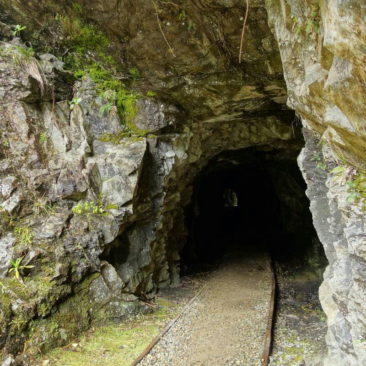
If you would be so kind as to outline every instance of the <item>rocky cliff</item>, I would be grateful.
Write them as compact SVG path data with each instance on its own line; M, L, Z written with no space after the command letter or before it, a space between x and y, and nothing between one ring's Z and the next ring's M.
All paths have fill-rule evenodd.
M285 1L266 1L271 26L278 41L288 92L288 105L298 112L306 129L306 146L299 158L299 163L308 186L308 193L315 227L322 242L329 262L320 291L320 300L328 318L328 330L327 341L329 353L325 365L360 365L366 362L365 343L365 275L366 271L364 214L365 206L364 184L365 154L365 134L363 117L364 113L365 79L364 65L365 56L364 43L366 35L366 29L364 21L365 5L357 1L325 1L321 2Z
M224 151L253 147L270 151L286 150L298 143L297 120L286 104L297 112L305 128L306 146L298 159L307 183L315 227L324 246L329 263L320 295L328 320L329 365L359 365L365 361L364 280L364 185L363 72L365 28L362 22L364 8L355 1L251 0L241 63L237 62L245 8L242 1L183 0L170 2L138 0L57 2L0 1L1 19L0 69L1 121L0 190L1 208L0 271L0 346L5 354L24 354L18 359L28 363L31 355L67 341L100 319L122 319L132 313L147 309L142 300L150 297L159 286L175 283L179 278L179 255L185 239L184 210L191 197L193 180L210 159ZM9 271L20 274L17 280Z

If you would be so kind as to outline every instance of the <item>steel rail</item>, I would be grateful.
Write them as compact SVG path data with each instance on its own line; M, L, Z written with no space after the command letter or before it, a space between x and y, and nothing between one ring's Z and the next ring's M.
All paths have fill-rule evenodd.
M261 366L268 366L273 344L273 335L275 316L276 305L275 303L277 286L277 282L275 266L273 259L270 256L271 284L272 282L271 289L271 295L269 307L267 317L268 317L264 343L262 356L261 361Z
M132 366L137 366L151 351L162 338L173 326L186 312L190 307L192 303L196 300L207 286L203 285L197 292L193 298L185 305L180 313L172 320L167 325L160 334L155 337L139 356L131 365Z
M271 274L271 294L269 306L267 316L267 324L264 339L263 351L261 359L261 366L268 366L273 343L273 332L275 317L275 304L277 284L274 261L269 256L269 263ZM172 320L168 324L162 331L159 335L158 334L131 365L132 366L137 366L151 351L162 338L186 312L192 304L200 295L206 287L204 284L202 287L190 301L186 304L181 312Z

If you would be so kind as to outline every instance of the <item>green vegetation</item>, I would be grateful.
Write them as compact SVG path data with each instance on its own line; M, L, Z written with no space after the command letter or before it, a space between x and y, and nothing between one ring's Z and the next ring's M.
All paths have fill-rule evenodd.
M16 46L16 49L24 58L28 59L35 56L35 50L31 47Z
M318 153L314 153L312 158L311 159L311 160L316 162L317 163L316 167L322 170L327 170L327 166L323 159L323 157L321 153L319 151Z
M135 103L140 96L132 91L127 90L123 82L121 81L123 74L121 67L109 50L110 42L106 36L92 24L87 24L81 17L83 9L79 6L74 9L75 14L72 16L65 16L57 15L55 19L60 29L62 42L58 47L62 50L67 50L67 55L62 57L66 68L72 72L76 78L81 79L88 76L96 85L98 95L106 102L100 109L101 114L108 114L115 112L120 118L130 135L140 135L141 131L137 127L133 125L133 120L136 114ZM128 75L132 80L141 79L139 70L131 67L128 71ZM75 99L75 103L69 102L72 107L77 104Z
M2 144L4 147L9 148L10 146L10 144L8 140L4 140L2 143Z
M29 227L25 227L19 226L15 228L14 232L19 242L19 243L29 245L27 244L31 244L33 240L33 236L32 231Z
M35 50L31 47L30 47L17 46L15 47L18 52L15 54L13 54L13 60L16 65L21 66L25 63L27 63L31 60L32 60L35 54Z
M33 208L33 212L37 215L43 214L48 215L50 215L54 213L54 210L52 206L43 200L42 199L38 199L40 200L35 201L32 208Z
M31 265L23 265L21 264L24 258L25 257L21 257L11 261L11 267L8 272L11 273L13 273L16 279L22 282L22 273L24 269L30 269L35 267Z
M346 165L339 165L330 172L342 182L347 184L348 190L347 202L351 204L360 204L362 209L362 210L366 210L366 172L358 171L354 168L350 167L348 169Z
M141 77L139 70L136 68L130 68L129 71L130 76L134 79L140 79Z
M331 170L331 173L337 176L338 176L342 175L345 171L345 166L339 166L335 167L335 168Z
M15 330L18 332L24 329L24 327L28 324L29 320L30 319L28 319L22 315L19 315L12 319L12 320L10 323L10 324L14 330Z
M115 107L113 103L112 102L108 102L100 107L100 110L99 110L102 115L112 115Z
M300 19L293 15L291 18L293 23L292 30L293 31L297 34L304 32L308 35L313 34L318 34L320 31L320 20L321 22L320 10L319 5L315 4L311 4L309 11L309 15L303 23Z
M90 214L97 215L108 215L110 210L113 209L117 209L118 207L117 205L113 204L108 204L104 205L101 195L96 202L89 201L85 202L80 202L77 204L72 208L72 212L75 214L81 215L85 214L90 215Z
M184 9L180 10L180 11L178 15L178 19L181 21L185 21L187 17L187 15Z
M43 143L47 142L48 138L48 136L47 132L44 132L40 134L39 139L40 142Z
M362 207L363 210L366 210L366 174L362 172L358 172L353 178L347 182L349 195L348 194L347 201L352 204L355 203L357 204L360 203Z
M20 34L21 32L26 29L26 26L23 26L18 24L14 27L13 34L15 36L21 35Z
M147 97L155 97L157 95L156 92L152 91L148 91L146 94Z
M4 234L5 232L11 228L13 228L15 224L15 220L14 216L10 213L1 208L1 204L0 206L0 234Z
M142 352L151 341L178 312L179 307L168 300L157 300L158 308L154 313L135 317L128 321L121 324L112 324L92 329L85 334L80 339L75 340L66 347L53 350L44 356L43 361L49 361L50 365L59 366L64 365L73 366L92 365L115 366L115 365L126 366L130 365Z
M321 19L320 14L320 10L319 5L312 4L310 7L310 15L307 20L305 30L306 34L319 33L320 29L320 21Z
M80 99L82 98L73 98L72 100L68 102L70 106L70 110L73 110L75 106L80 104L82 100Z

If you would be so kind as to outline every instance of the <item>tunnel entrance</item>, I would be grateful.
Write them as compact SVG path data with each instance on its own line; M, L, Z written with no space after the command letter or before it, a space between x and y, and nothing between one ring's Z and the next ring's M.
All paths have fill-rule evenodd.
M186 211L186 223L188 230L188 240L181 253L182 262L181 264L182 274L189 273L220 263L221 259L231 251L251 247L260 248L269 252L277 262L294 262L311 265L315 271L321 272L325 264L325 259L323 251L312 223L308 200L305 194L306 187L298 167L296 159L299 153L298 145L285 149L250 148L222 153L211 160L195 180L191 203Z
M219 275L220 271L228 271L240 263L239 274L248 271L247 263L255 263L255 267L264 271L264 266L260 263L263 258L273 263L272 267L276 277L275 306L272 351L269 365L274 366L296 364L299 359L315 359L326 352L325 335L327 328L326 319L320 305L318 292L324 270L327 263L323 249L312 223L308 200L305 194L306 187L297 164L297 158L302 144L295 143L284 148L257 147L224 152L213 158L201 172L194 182L192 200L186 211L186 226L188 230L188 239L181 252L181 274L188 278L198 276L213 278L220 288L227 291L224 297L230 300L235 294L227 290L232 288L232 283L239 283L238 292L245 288L252 278L260 288L262 281L254 268L248 278L241 282L234 276L229 281ZM255 298L254 291L248 292L247 298ZM243 312L244 317L248 317L248 312ZM227 311L225 305L223 312Z

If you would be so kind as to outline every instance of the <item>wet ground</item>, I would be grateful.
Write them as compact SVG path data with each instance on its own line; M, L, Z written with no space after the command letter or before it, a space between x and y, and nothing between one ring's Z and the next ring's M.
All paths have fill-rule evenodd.
M274 342L270 365L273 366L300 366L298 365L316 366L321 365L321 360L325 353L326 347L325 340L325 336L327 328L326 323L326 318L321 308L318 295L318 291L320 284L320 277L302 265L291 263L281 264L277 263L276 268L278 288L277 307L274 337Z

